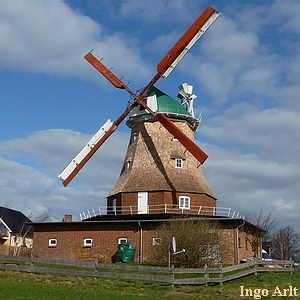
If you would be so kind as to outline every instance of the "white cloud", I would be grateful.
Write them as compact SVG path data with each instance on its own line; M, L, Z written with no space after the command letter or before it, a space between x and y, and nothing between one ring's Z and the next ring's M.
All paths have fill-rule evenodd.
M184 74L195 78L208 97L213 100L203 121L203 131L209 141L206 149L210 156L205 167L209 184L219 197L219 205L232 207L246 214L263 208L280 217L282 225L291 224L299 229L299 151L300 65L298 40L299 24L299 3L294 2L288 5L281 1L275 1L269 5L246 5L238 17L235 13L241 6L233 6L225 12L205 35L199 46L186 56L181 65ZM95 48L97 56L102 57L109 66L113 65L127 76L134 79L143 76L148 76L149 70L136 48L134 40L126 41L121 34L104 35L100 24L72 9L61 1L1 1L0 6L0 66L10 67L38 72L77 76L90 76L91 68L81 57L91 48ZM11 140L0 143L0 173L1 201L11 203L17 209L41 212L46 208L57 218L61 218L63 213L69 211L76 214L83 209L99 205L118 177L128 138L125 134L115 134L96 155L71 186L65 189L59 183L56 175L84 144L89 137L79 132L56 129L36 132L22 139ZM123 1L121 7L120 16L137 18L149 22L190 22L195 2L173 1L157 1L156 5L142 1ZM167 47L177 35L177 27L170 34L156 38L153 42L154 47ZM227 111L211 109L222 103ZM140 71L137 75L135 65L139 65ZM270 30L276 34L269 39ZM283 38L276 41L275 36Z
M299 107L297 99L300 95L299 90L299 72L300 66L297 28L299 17L299 9L300 3L294 3L290 6L281 1L277 1L268 6L239 5L227 9L204 36L202 42L193 51L193 55L188 55L182 64L184 72L196 79L203 91L213 99L212 104L223 104L227 102L240 101L241 97L251 102L253 98L259 97L261 102L268 100L274 106ZM255 12L255 22L252 20Z
M1 204L24 211L24 213L29 214L33 213L38 215L48 209L47 197L51 196L55 184L54 180L43 173L36 170L28 166L16 162L3 159L0 156L0 194Z
M36 132L27 137L8 141L0 142L0 203L36 216L47 210L49 211L50 215L59 220L63 217L63 214L69 212L78 218L79 212L94 207L103 206L106 202L105 198L107 194L111 190L119 175L128 140L127 134L115 133L103 146L87 164L68 187L64 188L57 176L64 167L83 146L88 140L89 136L69 130L62 130L57 129Z
M208 181L211 187L215 192L219 200L218 205L232 208L247 216L252 215L261 210L267 211L272 213L274 217L278 217L281 225L291 225L299 231L299 218L300 204L298 200L300 196L298 185L300 176L299 167L295 164L288 164L281 161L275 161L271 155L268 159L259 156L242 154L237 151L230 150L206 144L205 148L209 154L209 158L205 165L205 173Z
M0 67L13 68L26 71L84 77L93 77L97 75L89 64L84 60L83 56L94 47L95 53L99 58L104 57L104 61L109 67L113 65L119 74L125 75L132 79L145 78L149 73L149 68L142 59L140 53L129 36L125 38L117 34L107 36L102 33L102 26L89 17L71 9L68 5L61 0L49 1L30 0L26 1L18 0L14 1L0 1ZM139 66L138 73L135 65Z
M38 215L47 209L58 221L66 211L78 218L78 213L84 210L104 204L106 195L111 189L119 174L128 141L128 135L123 133L115 133L96 154L94 158L88 163L70 186L64 189L56 175L73 156L85 143L89 137L83 134L69 130L61 130L57 129L36 132L25 138L0 142L0 195L1 203L20 210ZM259 155L245 154L207 144L203 146L209 154L209 158L205 165L206 176L210 185L219 199L218 205L236 209L246 215L262 209L270 211L279 216L282 224L290 224L296 227L298 226L299 196L298 185L300 173L296 163L289 163L274 159L272 155L267 158ZM32 161L26 163L26 158L33 158L41 163L36 167Z
M152 40L147 43L146 46L149 50L150 52L155 53L167 53L169 50L176 42L180 36L180 33L176 31L172 31L172 32L158 36Z
M299 34L300 32L300 3L297 1L290 1L287 3L283 1L279 1L277 0L272 4L268 13L270 14L270 18L275 24L280 26L282 30L290 32L291 31L292 31Z
M126 0L121 3L120 12L121 16L126 17L132 19L132 17L138 18L151 23L160 22L169 23L178 22L187 22L194 14L197 3L193 1L171 0L173 1L163 0L155 1L151 0L135 1L130 0Z
M228 16L222 15L207 33L199 47L200 50L196 49L193 56L189 55L183 64L184 71L197 80L205 92L212 97L215 102L224 102L236 97L246 92L256 93L261 96L269 95L274 95L274 86L278 78L280 63L276 63L277 55L268 53L260 44L259 38L255 32L243 30L231 19Z
M300 116L297 111L293 111L274 109L270 109L251 112L249 109L244 112L235 111L234 114L229 113L225 113L221 116L210 119L206 123L203 130L208 138L214 143L224 145L228 148L238 148L245 151L250 151L250 153L255 153L267 158L271 156L276 161L281 161L287 163L293 163L300 164L299 156L300 146L300 140L299 136L300 126Z

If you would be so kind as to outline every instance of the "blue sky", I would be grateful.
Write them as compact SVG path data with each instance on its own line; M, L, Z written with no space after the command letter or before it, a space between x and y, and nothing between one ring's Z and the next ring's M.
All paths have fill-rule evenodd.
M7 205L35 216L46 210L56 219L61 219L65 212L70 212L77 216L80 211L104 203L105 196L111 189L119 174L128 139L129 129L123 124L118 131L96 155L85 169L67 189L63 188L57 177L58 173L108 118L116 119L125 107L129 97L124 91L116 90L99 75L82 57L93 48L97 57L103 57L105 64L129 82L133 90L143 87L155 72L156 64L206 6L211 5L223 14L168 78L159 80L157 87L175 97L180 83L191 82L198 97L196 103L203 115L203 120L195 139L210 154L204 169L208 182L217 195L220 206L232 207L247 215L263 209L280 217L281 225L291 225L300 230L298 218L300 210L299 197L299 172L300 88L300 2L295 0L275 1L168 1L164 0L122 1L102 0L51 1L33 0L12 2L7 0L0 3L0 129L0 205Z

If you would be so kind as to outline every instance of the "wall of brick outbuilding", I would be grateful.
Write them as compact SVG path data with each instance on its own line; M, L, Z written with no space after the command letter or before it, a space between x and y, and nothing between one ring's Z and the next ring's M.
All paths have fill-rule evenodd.
M57 226L50 225L48 226L43 226L43 229L37 228L34 232L34 238L33 255L39 257L58 257L74 259L96 259L107 262L112 261L113 257L117 250L118 242L118 238L126 238L136 245L136 253L139 253L139 227L137 223L130 223L125 226L121 223L112 224L108 223L101 223L90 226L91 224L79 226L75 223L73 228L66 228L62 229ZM83 244L84 239L93 239L93 243L92 247L84 247ZM48 243L49 239L57 239L57 247L49 247Z
M158 223L144 222L117 223L83 222L81 223L51 223L38 225L34 225L34 230L33 237L34 241L33 248L33 255L37 257L62 258L80 260L94 259L106 262L112 262L116 253L119 238L126 238L136 246L136 261L139 261L140 243L140 226L142 226L143 235L142 252L142 257L143 261L149 261L152 255L153 251L152 239L160 236L157 229ZM226 245L226 251L221 253L222 257L223 263L228 264L237 263L236 228L230 225L220 228L220 235L222 239L222 249L225 249L224 245ZM240 241L239 254L240 259L252 257L254 256L250 242L246 250L246 245L243 241L246 237L252 239L251 233L239 230ZM93 239L93 243L92 247L84 247L83 243L84 239ZM49 247L49 239L57 239L57 247Z

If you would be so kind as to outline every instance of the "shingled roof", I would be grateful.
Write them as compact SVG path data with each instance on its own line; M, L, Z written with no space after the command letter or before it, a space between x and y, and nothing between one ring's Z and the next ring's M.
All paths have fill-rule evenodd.
M115 195L119 193L129 193L143 191L172 191L192 193L205 194L216 200L216 197L208 185L197 160L186 150L182 144L174 140L172 135L163 127L157 122L138 122L132 129L132 135L136 134L136 141L128 146L127 152L124 161L129 161L130 165L129 169L122 172L116 184L108 196ZM175 122L176 126L192 140L194 141L194 132L186 123L180 122ZM180 158L184 160L184 166L180 169L175 168L175 158Z
M0 206L0 217L5 223L9 228L11 230L12 234L21 234L24 232L25 228L26 224L24 227L24 223L31 223L31 220L22 213L22 212L4 207Z

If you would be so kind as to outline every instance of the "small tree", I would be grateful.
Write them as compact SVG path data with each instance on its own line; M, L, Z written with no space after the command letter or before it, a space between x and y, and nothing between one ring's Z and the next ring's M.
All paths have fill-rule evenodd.
M273 216L271 212L265 212L262 210L260 210L260 211L256 213L252 219L253 223L260 228L264 230L263 239L263 241L269 241L271 238L278 224L278 218Z
M21 251L22 247L26 246L25 243L26 239L28 236L28 235L32 234L32 226L29 224L23 224L19 231L20 232L15 235L15 244L13 247L13 256L19 256ZM48 212L49 211L45 211L39 215L35 217L31 214L27 217L30 219L34 219L34 222L46 222L51 221L51 218Z
M156 263L164 265L168 264L168 257L170 246L172 242L172 238L175 237L177 246L177 250L185 249L185 252L177 255L171 255L171 263L177 266L194 267L202 267L206 264L211 265L219 262L220 255L222 255L224 251L224 243L220 243L220 237L217 224L213 222L200 220L195 221L189 220L174 220L162 224L158 229L158 234L161 239L161 243L155 247L153 259Z
M34 222L40 222L38 223L48 222L52 221L52 217L50 216L48 211L46 210L39 215L33 218Z
M274 253L275 257L282 260L288 260L293 259L294 256L296 256L300 249L300 241L299 234L297 234L293 228L289 226L281 228L275 233L273 241Z
M255 257L258 257L261 245L262 240L263 242L271 240L271 238L277 225L278 225L278 219L271 214L273 213L263 211L263 210L258 211L254 216L250 217L251 222L258 227L256 229L255 231L251 242Z

